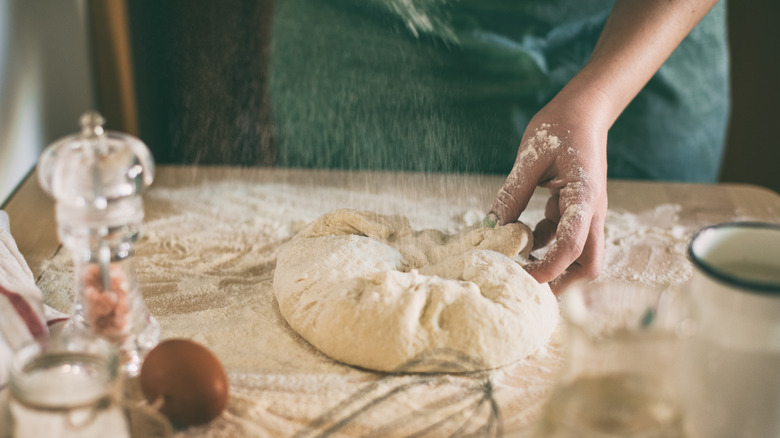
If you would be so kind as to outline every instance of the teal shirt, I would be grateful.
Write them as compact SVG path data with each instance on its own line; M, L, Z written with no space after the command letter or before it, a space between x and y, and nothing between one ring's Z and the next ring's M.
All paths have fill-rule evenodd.
M507 174L513 165L520 139L529 120L587 62L614 1L472 0L277 0L273 25L271 64L271 98L276 137L277 162L283 166L355 169L493 173ZM609 176L614 177L698 181L715 181L722 155L728 111L728 63L725 36L725 4L721 1L686 39L615 123L608 137Z

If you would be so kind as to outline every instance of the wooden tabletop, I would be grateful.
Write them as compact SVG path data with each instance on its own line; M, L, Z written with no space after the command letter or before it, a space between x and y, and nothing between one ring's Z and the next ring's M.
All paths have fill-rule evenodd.
M319 186L329 186L373 192L403 192L405 196L440 194L442 198L454 198L466 192L483 200L486 209L503 181L503 177L491 175L463 175L373 172L356 172L288 169L187 166L159 166L152 190L160 187L173 188L214 181L235 180L259 183L286 182ZM664 204L680 204L679 221L686 226L702 226L740 219L749 219L780 223L780 195L762 187L740 184L695 184L648 182L615 180L608 183L609 207L636 213ZM35 172L32 172L2 207L9 213L12 233L36 277L41 273L41 263L52 256L59 246L54 215L53 201L40 189ZM538 190L530 205L543 205L546 191ZM147 209L147 216L154 216L156 212Z
M519 436L533 436L528 427L537 416L563 359L559 341L552 342L545 354L487 375L467 376L390 376L347 367L327 359L292 332L278 313L271 289L274 251L281 237L268 238L270 243L254 247L247 240L258 239L258 223L241 219L258 211L234 204L260 202L257 208L272 210L291 193L296 194L291 209L273 213L287 221L300 220L294 205L315 204L318 210L351 200L400 199L434 218L442 212L473 211L477 216L488 209L503 180L500 176L213 167L161 167L145 201L148 233L156 237L138 255L147 268L159 263L177 274L159 279L148 273L138 278L151 312L160 322L165 336L192 338L212 349L225 364L231 380L231 397L226 414L209 427L190 429L183 436L214 437L247 435L258 436L358 436L396 429L408 423L413 432L450 424L463 409L458 400L478 410L482 406L494 406L494 411L478 412L487 426L501 424L496 430ZM662 281L664 272L686 262L683 253L688 232L711 224L737 220L752 220L780 223L780 195L769 190L749 185L719 184L708 185L625 181L610 181L608 231L635 226L641 231L632 235L608 234L608 246L627 247L637 271L625 273L619 260L607 269L632 280L654 272ZM11 230L41 287L50 296L68 288L67 254L60 253L52 200L43 193L33 172L3 207L10 214ZM195 237L167 223L174 216L192 226L207 216L229 221L227 235L231 226L245 229L224 242L214 229L200 227ZM543 212L547 193L539 189L528 206L531 215ZM200 252L180 245L204 240L208 249ZM213 212L215 205L232 205L230 213ZM227 251L230 257L214 259L214 251ZM215 203L213 197L228 197L228 203ZM659 253L643 251L642 246L659 248ZM317 196L340 196L323 203ZM687 230L681 234L668 229L678 226ZM243 190L243 195L232 198L234 190ZM192 266L202 261L209 269ZM236 211L241 218L228 217Z

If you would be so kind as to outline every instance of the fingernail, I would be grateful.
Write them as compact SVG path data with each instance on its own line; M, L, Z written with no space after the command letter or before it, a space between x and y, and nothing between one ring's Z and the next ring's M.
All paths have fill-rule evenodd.
M481 226L481 227L486 228L495 228L498 224L498 218L496 214L492 212L490 212L483 220Z

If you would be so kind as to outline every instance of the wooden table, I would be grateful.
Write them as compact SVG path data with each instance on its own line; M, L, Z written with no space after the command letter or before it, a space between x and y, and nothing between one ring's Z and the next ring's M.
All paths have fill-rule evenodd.
M488 396L496 409L484 411L486 431L491 435L530 435L529 424L535 419L555 377L553 371L561 363L560 345L551 345L551 354L497 373L466 377L448 376L389 376L349 368L322 357L289 329L280 318L272 296L268 272L263 272L261 278L245 280L257 289L241 288L241 278L214 280L215 298L209 302L226 310L206 317L237 320L231 330L251 336L282 339L295 353L295 359L278 358L278 362L252 362L265 355L274 355L272 347L263 347L245 357L234 349L250 349L258 343L232 339L229 347L207 327L195 329L196 323L180 324L182 319L205 318L194 302L179 297L171 281L139 275L149 308L161 321L164 336L190 336L212 348L225 363L231 382L232 398L226 414L211 425L179 432L187 436L275 435L320 436L357 436L373 433L388 436L412 423L412 432L428 430L433 437L450 416L442 417L441 409L464 410L439 398L419 407L416 402L435 392L451 399L474 397L476 410ZM322 195L337 192L349 207L358 207L373 199L401 199L425 209L434 218L437 212L486 211L504 178L494 176L209 167L178 167L162 166L146 199L146 220L155 239L166 240L163 224L167 217L198 210L185 199L171 207L170 194L185 193L190 197L216 186L216 196L227 196L236 188L268 187L260 194L277 194L274 190L294 189L300 202L308 192L320 208L331 208ZM708 185L648 182L610 181L608 185L610 208L621 219L639 217L646 235L664 240L664 230L672 225L688 232L716 223L738 220L755 220L780 223L780 196L770 190L748 185L722 184ZM51 259L59 247L52 202L41 190L33 173L3 207L10 215L12 233L46 295L48 277L60 275L48 271L64 265ZM538 214L544 207L547 193L538 190L527 209ZM265 309L267 321L252 321L252 307ZM435 404L439 418L426 423L428 415L397 412L430 412ZM678 245L688 235L678 236L674 256L686 263ZM139 257L155 256L148 248L139 250ZM271 256L278 241L266 245ZM410 396L400 400L394 395L408 392ZM260 291L267 296L260 300L252 291ZM199 254L186 254L190 261L198 259ZM381 401L394 403L383 411ZM315 372L306 368L307 364L317 364ZM387 415L402 415L387 423ZM657 266L649 264L647 270L662 269ZM287 213L294 222L295 209ZM220 261L219 268L231 267ZM295 380L295 387L286 384Z
M618 208L633 212L650 209L660 204L681 204L680 221L686 225L705 225L742 218L752 218L769 222L780 222L780 196L771 190L756 186L737 184L718 184L712 185L624 181L610 181L608 188L610 208ZM475 193L483 197L487 207L504 179L498 176L468 176L382 173L268 169L261 170L248 168L159 166L152 190L157 187L178 187L229 178L258 183L276 181L306 183L314 185L323 184L360 190L380 190L397 191L399 187L418 187L418 193L438 191L442 196L453 196L445 189L461 179ZM52 201L41 189L33 171L2 207L10 214L11 228L21 252L27 260L36 276L40 274L41 263L52 256L59 245ZM543 201L544 191L537 191L530 208Z

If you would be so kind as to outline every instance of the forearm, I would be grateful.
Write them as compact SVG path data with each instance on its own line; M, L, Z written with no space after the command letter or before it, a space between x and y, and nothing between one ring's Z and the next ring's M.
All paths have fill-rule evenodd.
M558 96L574 102L580 102L591 115L597 118L596 122L608 129L630 102L634 98L686 36L717 2L717 0L617 0L588 63L564 88Z

